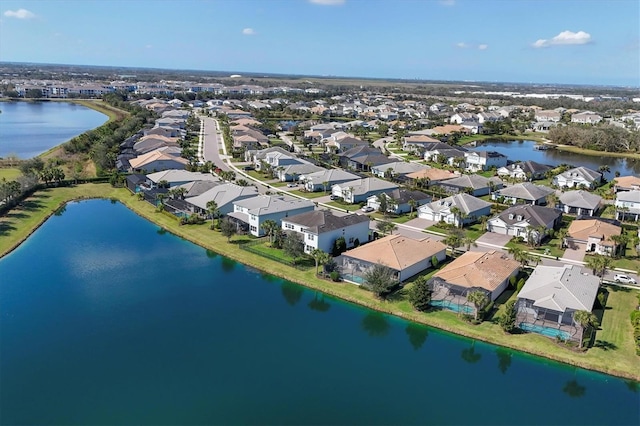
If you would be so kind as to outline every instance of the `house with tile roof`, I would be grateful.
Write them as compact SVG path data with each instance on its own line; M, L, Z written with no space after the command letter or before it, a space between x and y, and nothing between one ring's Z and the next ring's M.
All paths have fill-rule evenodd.
M621 176L613 179L614 185L613 187L615 192L621 191L625 191L640 190L640 176Z
M372 174L378 177L383 178L392 179L400 181L406 180L406 175L418 171L431 168L428 166L423 164L405 161L394 161L391 162L374 166L371 169Z
M502 203L507 204L521 204L546 205L546 197L555 192L553 189L545 186L537 185L529 182L526 182L502 188L492 193L492 200L501 200Z
M340 154L339 159L341 167L358 171L367 171L376 166L383 164L387 164L394 161L385 155L377 148L370 147L367 143L367 145L357 146Z
M504 253L496 250L487 252L468 251L452 261L436 272L428 282L429 286L432 290L432 305L457 312L470 313L475 312L475 306L467 300L467 296L476 289L485 293L490 301L494 301L508 287L510 278L517 275L520 269L520 263L509 257Z
M344 279L358 283L362 283L366 272L376 264L382 264L392 269L398 282L403 282L417 274L431 267L433 256L441 263L446 257L446 246L439 241L429 237L419 240L400 235L390 235L345 252L336 260L341 270Z
M598 195L582 190L578 190L576 191L568 191L561 194L559 198L560 207L564 213L586 216L594 216L600 209L602 205L602 198Z
M403 151L413 152L420 156L424 153L427 148L431 147L435 144L441 143L441 141L437 139L433 138L429 136L420 134L421 135L409 135L405 136L402 147Z
M552 182L555 185L561 188L578 188L582 187L589 188L596 188L602 181L602 174L586 167L581 166L566 171L555 176Z
M129 161L130 167L132 172L152 172L170 169L185 169L188 163L188 160L180 156L182 150L178 147L164 147L130 159Z
M258 192L257 188L253 186L241 186L231 183L224 183L212 187L208 190L198 195L190 197L185 197L185 202L191 207L191 211L199 214L208 215L207 203L211 201L215 201L218 207L218 211L219 215L223 216L228 214L234 210L234 202L257 196Z
M547 165L541 164L534 161L527 160L525 161L509 164L503 167L497 168L497 175L503 178L508 178L520 180L530 180L543 179L548 171L553 169L552 167Z
M428 169L425 169L407 174L406 176L408 181L417 181L423 179L429 182L437 182L456 177L457 175L452 172L451 171L437 168L432 168Z
M572 246L577 244L585 248L585 252L611 256L619 250L618 244L614 241L615 237L622 234L622 228L615 223L598 219L585 219L583 220L576 220L572 221L567 231L567 235L564 239L565 246Z
M295 232L301 235L303 239L305 253L310 253L315 249L320 249L327 253L331 253L335 242L339 237L344 237L348 249L356 247L369 241L370 235L369 225L370 221L368 215L355 214L351 214L343 216L337 216L330 210L324 209L311 211L287 217L282 219L282 229L286 232Z
M499 178L495 177L488 178L480 175L472 174L464 174L457 177L437 182L436 185L443 187L448 193L453 194L464 192L477 197L488 195L492 192L505 186Z
M479 217L490 215L492 203L488 202L465 193L460 193L449 197L423 205L418 208L418 217L429 220L438 222L442 221L446 223L458 226L475 222Z
M487 221L487 230L494 233L516 237L521 237L528 241L534 241L538 243L544 238L545 234L540 232L540 228L551 229L557 229L561 221L562 215L560 210L534 205L516 205L505 210Z
M349 203L354 204L366 201L368 197L393 190L399 187L397 185L387 181L376 178L363 178L334 185L331 187L332 195L344 199L344 201Z
M233 220L239 228L247 231L258 238L266 234L260 226L267 220L273 220L281 227L281 220L287 217L307 212L314 210L315 204L311 201L304 199L295 198L287 195L260 195L233 202L233 211L226 215Z
M532 273L517 296L516 309L516 322L518 327L526 331L539 333L548 337L579 341L582 337L582 327L574 321L574 314L579 311L592 311L600 283L600 279L594 275L583 273L580 267L576 265L552 266L538 265Z

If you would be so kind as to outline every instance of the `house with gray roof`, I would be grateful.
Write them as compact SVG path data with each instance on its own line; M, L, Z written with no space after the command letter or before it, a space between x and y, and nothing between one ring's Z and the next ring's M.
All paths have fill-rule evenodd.
M337 216L330 210L325 209L311 211L299 214L282 219L282 229L286 232L295 232L301 234L303 238L305 252L310 253L315 249L320 249L327 253L331 253L335 242L339 237L344 237L348 249L356 247L369 241L369 226L370 220L367 215L357 214L351 214L343 216Z
M541 228L550 229L557 229L562 218L562 214L560 210L534 205L516 205L505 210L487 221L487 230L494 233L516 237L521 237L528 241L534 241L538 243L545 237L545 233L541 232Z
M282 182L289 182L293 181L295 182L299 181L300 177L301 176L325 170L323 167L317 166L301 159L299 164L292 164L276 168L274 171L275 176Z
M487 195L494 191L503 187L502 181L496 177L489 178L474 174L464 174L457 177L437 182L437 185L443 187L447 192L452 194L464 192L477 197Z
M286 195L260 195L253 197L244 199L233 203L234 209L227 215L241 228L242 228L258 238L266 234L260 225L267 220L273 220L281 227L281 220L287 217L314 210L315 204L311 201L305 199L301 199Z
M616 219L624 219L638 221L640 218L640 190L635 190L631 191L621 191L616 193L615 205L616 211Z
M580 267L575 265L553 266L538 265L534 270L518 294L516 306L517 314L517 326L526 331L539 333L549 337L557 337L567 340L581 341L583 330L580 324L574 322L574 314L578 311L592 311L600 283L600 279L594 275L583 273Z
M241 186L231 183L224 183L213 187L199 195L185 198L185 202L191 206L191 211L197 213L208 215L207 207L207 203L211 201L215 201L218 207L218 211L219 215L226 215L234 210L234 202L257 196L258 192L257 188L253 186Z
M383 178L391 179L406 180L405 176L410 173L430 168L430 166L418 163L403 161L396 161L392 162L373 166L371 170L372 174L378 177Z
M528 160L525 161L509 164L503 167L497 168L497 175L503 178L508 178L520 180L533 180L545 178L545 174L553 167L532 161Z
M380 201L378 197L386 197L387 213L400 214L417 210L418 207L431 202L432 198L431 196L420 191L409 190L402 188L398 188L391 191L376 195L371 196L367 198L367 206L371 207L376 211L380 211Z
M429 220L439 222L440 221L458 226L475 222L479 217L490 215L492 203L490 203L465 193L461 193L436 201L426 204L418 208L418 217Z
M264 160L266 156L270 153L277 152L286 155L292 155L291 152L280 147L270 147L265 149L257 150L245 150L245 161L252 162L256 168L259 168L261 160Z
M395 161L382 153L378 148L374 148L367 145L355 147L341 154L339 159L341 167L358 171L368 171L373 167Z
M466 169L474 172L484 170L488 170L493 167L498 168L503 167L507 165L507 157L504 155L496 151L469 151L464 154Z
M577 190L573 191L568 191L561 194L559 198L560 203L560 207L564 213L588 216L594 216L600 208L602 204L602 197L592 193L582 190Z
M529 182L526 182L502 188L492 193L492 199L500 201L505 204L523 204L546 205L546 197L555 192L552 188L534 184Z
M184 188L185 190L184 198L197 196L205 192L218 185L224 184L222 181L210 181L195 181L186 183L178 186L180 188Z
M399 187L397 185L387 181L371 177L373 178L363 178L338 184L332 186L332 195L343 199L347 202L353 204L362 202L367 200L368 197L393 190Z
M308 192L327 191L331 189L333 185L335 185L350 181L357 180L359 176L340 169L323 169L318 171L301 175L299 180L304 183L304 187Z
M561 188L578 188L582 187L589 188L596 188L602 181L602 174L586 167L581 166L566 171L554 177L552 183Z
M219 178L216 177L209 173L195 172L179 169L170 169L146 175L149 183L156 185L162 181L168 182L170 188L182 185L186 183L197 181L201 181L220 182Z
M427 161L434 161L432 162L447 164L453 167L459 158L462 162L463 161L468 150L463 147L455 147L442 143L441 144L434 148L426 150L424 153L424 160Z

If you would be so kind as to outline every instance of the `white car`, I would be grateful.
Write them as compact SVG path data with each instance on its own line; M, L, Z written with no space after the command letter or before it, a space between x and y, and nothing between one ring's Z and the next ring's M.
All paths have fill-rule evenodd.
M288 182L287 187L292 188L294 188L298 186L296 183L289 183Z
M364 212L373 212L374 210L374 208L369 206L363 206L361 210Z
M624 274L615 274L614 279L615 282L630 284L635 284L637 283L635 279L634 278Z

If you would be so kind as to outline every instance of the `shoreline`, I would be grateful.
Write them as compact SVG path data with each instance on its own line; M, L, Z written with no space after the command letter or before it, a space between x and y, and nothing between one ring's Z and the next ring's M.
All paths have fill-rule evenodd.
M62 198L57 204L47 207L50 211L39 210L42 214L37 222L23 235L19 237L0 256L2 258L16 249L59 209L68 203L93 199L114 199L120 202L132 212L178 237L247 266L305 287L369 309L395 316L405 320L429 326L453 334L507 348L564 364L621 378L640 382L640 375L621 368L609 368L605 365L598 364L593 360L580 360L580 356L587 354L564 349L560 354L545 352L545 348L553 349L558 344L542 336L534 336L529 334L494 336L488 333L497 326L487 323L475 326L458 319L453 325L450 312L439 311L446 315L437 312L423 313L412 310L404 311L396 303L377 300L368 292L346 283L334 283L315 277L315 271L298 271L286 265L271 261L240 249L237 244L229 243L221 236L215 238L221 239L220 245L198 238L204 228L208 231L210 239L216 237L206 223L200 226L189 225L179 226L178 221L161 214L156 214L155 209L149 203L137 200L126 188L112 188L107 184L101 184L99 193L89 195L73 194ZM104 190L105 186L110 187L109 191ZM57 188L48 188L50 192Z

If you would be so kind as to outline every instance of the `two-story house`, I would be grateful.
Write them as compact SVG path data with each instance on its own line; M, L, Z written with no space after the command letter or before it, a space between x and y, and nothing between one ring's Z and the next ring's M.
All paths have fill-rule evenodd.
M255 197L233 202L234 210L227 215L234 220L239 227L246 230L256 237L262 237L265 233L261 226L266 220L273 220L281 227L281 220L287 217L314 210L315 205L312 201L300 199L285 195L260 195Z
M616 218L620 220L624 219L638 221L640 218L640 190L634 190L632 191L625 191L617 192L615 202L616 214Z
M553 184L561 188L578 188L582 187L587 188L596 188L602 181L602 174L586 167L581 166L566 171L553 177Z
M366 201L368 197L393 190L399 187L397 185L387 181L376 178L364 178L335 185L332 188L332 194L337 197L342 198L346 202L353 204Z
M507 165L507 157L499 152L493 151L469 151L464 154L465 158L466 169L474 172L476 171L487 170L493 167L498 168L503 167Z
M475 222L480 216L489 216L492 204L476 197L464 193L460 193L455 195L423 205L418 208L418 217L429 220L439 222L440 221L457 226Z

